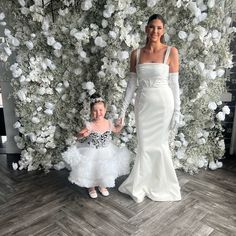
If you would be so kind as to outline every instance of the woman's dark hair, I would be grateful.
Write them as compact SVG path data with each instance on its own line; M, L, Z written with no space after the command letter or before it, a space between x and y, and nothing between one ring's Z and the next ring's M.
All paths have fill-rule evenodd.
M152 21L157 19L161 21L163 25L164 28L165 24L165 21L163 17L159 14L154 14L150 16L148 20L147 25ZM165 43L164 36L163 34L160 39L161 43ZM146 44L148 43L148 39L147 37Z
M95 93L94 94L90 96L90 101L91 99L90 106L90 110L92 110L93 106L97 103L102 102L106 108L106 103L102 97L99 95L101 94Z

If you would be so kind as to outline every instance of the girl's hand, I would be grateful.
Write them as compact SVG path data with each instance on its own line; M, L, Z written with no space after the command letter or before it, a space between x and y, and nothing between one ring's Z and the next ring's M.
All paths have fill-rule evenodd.
M82 129L77 135L77 137L78 139L86 137L89 135L89 131L86 127L85 129Z

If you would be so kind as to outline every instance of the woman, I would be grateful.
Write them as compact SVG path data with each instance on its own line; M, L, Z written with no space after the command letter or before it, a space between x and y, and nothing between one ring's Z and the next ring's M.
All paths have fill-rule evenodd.
M173 165L168 141L169 129L173 129L177 124L179 120L180 110L180 104L178 78L179 63L178 62L178 49L165 45L163 39L165 22L161 15L155 14L149 18L145 31L147 36L147 43L143 48L132 51L130 63L130 76L127 87L123 106L120 117L124 118L126 110L133 96L138 79L138 89L135 104L135 112L138 143L137 156L131 173L125 181L119 186L119 191L128 194L137 202L142 202L146 196L155 201L176 201L181 200L180 188Z

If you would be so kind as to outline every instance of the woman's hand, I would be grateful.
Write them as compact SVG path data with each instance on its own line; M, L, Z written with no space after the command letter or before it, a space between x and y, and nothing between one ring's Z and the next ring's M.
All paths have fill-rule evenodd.
M121 131L124 125L124 121L123 123L124 118L118 118L115 123L113 130L113 132L117 133Z
M116 121L115 126L118 127L123 127L124 125L124 117L119 117Z

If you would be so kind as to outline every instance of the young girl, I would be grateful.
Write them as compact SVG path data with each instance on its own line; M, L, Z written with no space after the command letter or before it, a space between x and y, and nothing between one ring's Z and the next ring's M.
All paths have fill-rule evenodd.
M111 120L105 119L106 110L106 106L105 102L98 94L94 94L91 98L90 108L92 121L87 123L85 128L80 131L77 136L80 140L76 144L69 147L67 151L61 154L64 160L71 168L69 179L71 182L83 187L87 187L90 198L97 198L97 193L95 187L97 186L100 193L104 196L108 196L109 194L107 187L114 187L115 183L115 179L119 176L124 175L129 173L129 163L130 161L128 149L124 147L120 148L116 146L112 143L112 132L117 133L122 129L121 120L114 126Z

